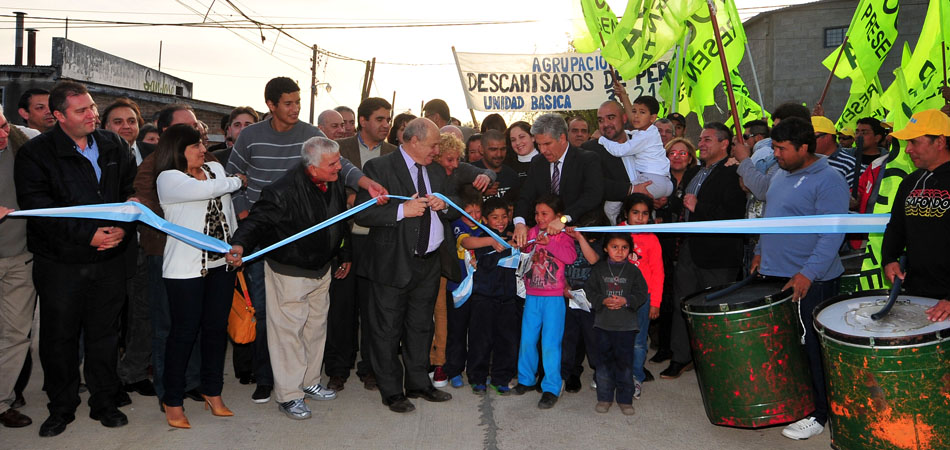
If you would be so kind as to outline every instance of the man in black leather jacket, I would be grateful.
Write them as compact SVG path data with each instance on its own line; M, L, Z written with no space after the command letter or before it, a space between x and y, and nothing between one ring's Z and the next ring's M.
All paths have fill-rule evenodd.
M125 285L124 250L129 237L133 236L134 224L85 219L29 218L27 226L27 244L34 257L34 280L40 299L40 357L44 371L44 387L50 400L48 406L51 415L38 430L41 437L59 435L75 417L75 411L79 403L79 338L83 332L85 349L84 370L89 391L90 417L108 427L127 425L127 417L117 409L115 397L121 385L116 373L117 355L117 322L126 292ZM26 143L17 154L14 175L19 206L23 209L32 209L123 202L132 195L136 168L127 143L113 132L96 129L97 109L84 85L66 80L56 85L50 93L49 103L58 122L52 129Z
M337 396L335 392L321 385L320 374L324 350L331 277L343 278L348 275L350 265L349 249L341 246L348 236L346 222L339 222L265 254L268 347L274 374L274 391L280 410L293 419L308 419L311 413L303 397L329 401ZM270 245L346 211L344 184L337 179L341 168L339 147L336 142L322 137L314 137L303 143L301 163L279 179L262 190L261 197L254 205L232 239L232 248L227 257L228 263L240 265L244 250Z

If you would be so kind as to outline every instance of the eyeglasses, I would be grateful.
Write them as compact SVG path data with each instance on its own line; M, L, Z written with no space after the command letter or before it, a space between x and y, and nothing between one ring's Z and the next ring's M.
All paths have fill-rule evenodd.
M667 156L688 156L688 152L684 150L675 150L667 152Z

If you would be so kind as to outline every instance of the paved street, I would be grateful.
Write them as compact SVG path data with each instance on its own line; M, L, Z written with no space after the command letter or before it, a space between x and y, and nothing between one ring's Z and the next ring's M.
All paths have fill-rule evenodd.
M168 427L155 398L131 394L133 404L122 409L129 417L130 425L111 430L88 418L87 394L82 394L83 402L74 421L62 435L52 438L38 438L39 425L46 417L46 397L41 391L42 373L37 362L26 396L28 404L22 411L32 417L35 424L21 429L0 428L0 449L54 448L95 450L149 448L201 449L224 448L286 449L291 448L435 448L456 450L488 448L511 449L556 448L639 449L829 449L830 439L828 432L807 441L795 442L780 436L781 427L756 430L744 430L711 425L706 418L694 371L676 380L659 380L645 384L643 396L634 402L636 416L623 416L615 404L608 414L594 413L595 393L589 388L591 373L586 369L583 379L586 387L578 394L565 393L553 410L537 410L538 394L502 397L490 393L486 398L473 395L468 387L461 389L446 388L455 397L447 403L435 404L413 399L417 411L402 415L393 413L381 404L378 392L365 391L354 375L336 400L324 402L308 401L314 413L309 421L293 421L278 412L275 402L259 405L250 401L253 385L240 385L231 373L230 355L226 367L223 397L236 416L227 418L214 417L198 403L185 399L186 412L193 428L187 431ZM656 376L666 366L647 362L647 366Z

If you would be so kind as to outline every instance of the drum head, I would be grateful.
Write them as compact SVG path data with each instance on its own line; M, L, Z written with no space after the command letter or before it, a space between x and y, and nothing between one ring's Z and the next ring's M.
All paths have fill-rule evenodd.
M904 346L924 344L950 336L950 321L932 322L927 318L926 310L937 303L938 299L904 295L900 295L889 313L878 321L872 320L871 315L877 312L888 302L888 292L881 290L836 297L816 307L815 325L818 330L828 336L844 342L872 346Z
M758 279L727 294L711 300L706 299L709 295L714 294L735 285L734 283L707 288L703 290L686 297L683 302L683 309L688 313L719 313L741 311L786 300L790 297L791 290L782 291L785 282L772 279Z

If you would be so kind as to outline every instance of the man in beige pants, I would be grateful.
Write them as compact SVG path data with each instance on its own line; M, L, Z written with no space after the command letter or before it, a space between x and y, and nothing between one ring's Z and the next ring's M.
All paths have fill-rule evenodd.
M329 289L331 277L345 278L349 271L349 249L342 247L346 233L346 222L339 222L265 254L266 313L268 346L274 377L274 392L280 411L293 419L307 419L312 415L304 399L329 400L336 398L336 392L320 385L329 305ZM232 240L232 248L227 257L229 264L240 265L244 249L268 246L345 211L346 207L344 185L337 180L341 165L338 143L322 137L313 137L303 144L300 165L290 170L282 177L262 190L261 197L253 206Z

